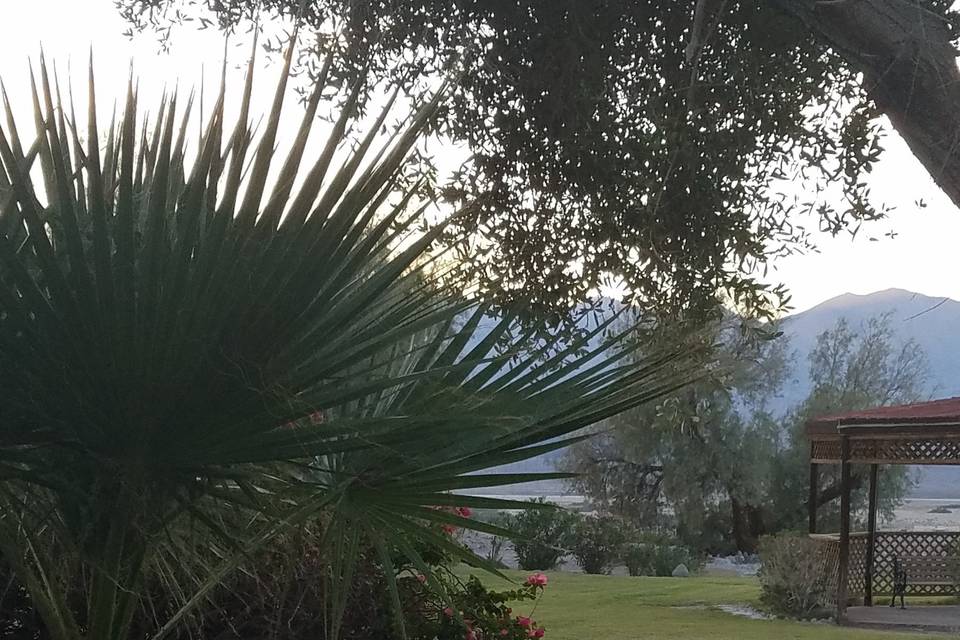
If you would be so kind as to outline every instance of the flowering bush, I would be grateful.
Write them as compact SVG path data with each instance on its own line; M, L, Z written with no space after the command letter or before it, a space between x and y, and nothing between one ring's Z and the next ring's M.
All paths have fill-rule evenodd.
M450 601L442 599L430 591L420 579L406 582L417 585L414 601L418 605L406 615L408 622L407 635L416 640L522 640L545 637L547 631L529 615L519 615L508 604L526 601L538 601L548 581L547 576L538 573L529 576L523 584L512 590L498 591L488 590L477 577L471 576L464 581L448 571L442 570L435 575L444 585Z
M472 511L469 507L461 506L457 506L453 507L436 507L437 510L450 513L463 518L469 518L473 515ZM459 529L455 524L445 523L440 525L441 530L448 535L454 535Z
M515 614L509 604L538 599L549 580L542 572L530 575L523 584L511 590L499 591L489 590L478 578L471 576L464 580L450 570L451 558L442 554L426 555L426 549L419 549L425 562L431 567L431 580L408 565L397 580L403 611L404 632L412 640L525 640L545 637L545 629L534 621L530 615ZM436 511L461 518L470 518L474 514L469 507L437 506ZM455 536L459 528L453 523L441 522L435 526L448 535ZM433 588L438 583L443 589L439 592Z

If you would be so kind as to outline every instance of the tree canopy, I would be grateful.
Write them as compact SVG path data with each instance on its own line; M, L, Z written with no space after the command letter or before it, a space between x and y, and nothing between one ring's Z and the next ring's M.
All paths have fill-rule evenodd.
M461 85L437 126L441 134L468 144L472 157L441 190L444 198L457 203L470 202L475 215L465 220L482 252L470 262L488 289L509 299L520 291L525 301L552 307L578 301L589 291L612 281L661 309L699 312L714 308L719 294L751 312L769 312L785 299L785 290L763 286L755 276L771 256L806 246L808 230L798 213L813 212L821 227L837 232L883 216L883 209L872 202L865 176L880 155L878 113L861 78L862 70L841 48L828 46L812 26L820 14L785 0L665 3L654 0L422 0L353 2L346 0L190 0L118 0L123 14L138 28L197 17L229 30L251 17L295 19L321 35L319 49L337 48L340 80L433 77L461 64ZM926 0L924 10L941 21L949 18L947 0Z
M925 394L929 366L923 349L913 340L899 341L886 314L854 326L843 319L819 334L806 362L812 387L806 399L795 406L777 409L777 399L796 364L785 339L766 342L728 340L719 355L730 364L717 369L724 377L708 377L664 401L613 418L597 428L600 435L569 448L560 467L580 474L575 485L597 508L631 519L642 527L672 527L687 544L717 552L733 550L725 546L733 541L739 550L753 551L760 535L803 527L806 509L809 451L805 423L813 417L844 411L916 401ZM880 507L888 511L900 501L908 485L904 467L883 469ZM826 523L839 517L836 505L826 505L839 497L838 469L825 468L822 517ZM865 473L859 469L854 475L854 510L866 505Z

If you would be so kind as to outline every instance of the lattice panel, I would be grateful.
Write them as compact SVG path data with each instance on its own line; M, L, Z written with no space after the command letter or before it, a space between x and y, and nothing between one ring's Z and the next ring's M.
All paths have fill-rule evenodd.
M865 538L855 535L850 537L850 554L848 560L848 598L859 598L863 596L865 583L864 576L865 559L866 551ZM827 575L831 577L829 588L836 597L837 585L837 580L839 573L839 540L835 537L816 539L820 546L819 554Z
M960 532L877 532L874 556L873 596L891 596L893 591L893 576L894 558L900 556L951 557L960 552ZM862 598L865 591L865 576L867 535L862 533L853 533L850 538L848 569L848 599ZM836 594L839 563L839 538L831 536L817 539L820 545L820 555L828 575L832 577L831 590ZM910 584L908 579L907 595L933 596L956 595L952 585L922 585Z
M932 463L960 463L960 440L882 440L864 441L872 445L870 452L863 455L850 455L852 459L874 459L893 462ZM856 441L851 441L852 454L856 449Z
M953 438L932 440L926 439L912 439L862 438L850 437L850 462L862 462L933 464L960 464L960 439ZM841 446L839 438L814 439L811 443L811 462L841 462Z
M836 594L836 579L838 575L838 563L839 543L834 539L817 539L819 547L818 554L821 562L824 567L824 573L831 578L829 588L830 592Z
M931 557L941 557L956 556L960 542L960 532L948 532L878 532L875 547L873 589L874 595L893 595L893 578L894 558L898 556L920 555ZM908 580L907 595L951 595L955 592L952 586L924 585L911 585Z
M834 438L832 439L823 439L813 440L811 444L811 460L815 462L840 461L841 457L840 439Z
M848 597L862 597L865 592L865 578L867 538L859 536L855 537L851 536L849 548L848 573Z

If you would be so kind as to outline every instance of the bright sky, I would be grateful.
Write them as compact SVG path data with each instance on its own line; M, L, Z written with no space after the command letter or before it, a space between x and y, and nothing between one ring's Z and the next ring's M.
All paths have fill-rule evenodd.
M960 245L960 213L933 183L896 134L887 136L885 156L873 174L872 184L876 200L896 207L888 220L863 228L857 238L818 236L819 253L787 257L774 264L766 279L786 283L792 292L794 308L799 311L844 292L864 294L894 286L928 295L960 298ZM30 109L27 57L38 55L41 43L49 62L55 61L64 77L68 62L72 62L74 83L83 85L89 47L94 46L99 107L106 112L110 98L122 99L131 58L134 62L142 95L158 97L164 86L178 84L185 89L199 85L203 67L208 83L215 82L223 56L223 38L214 30L203 32L180 28L170 52L161 54L156 40L150 33L130 39L123 35L128 26L118 16L112 0L33 0L29 2L6 2L0 28L0 75L17 110ZM239 86L242 75L237 67L244 63L250 44L240 38L229 50L233 86ZM263 85L259 97L260 112L265 110L271 95ZM884 233L892 229L899 235L894 239L885 238ZM921 199L928 205L921 209L914 204ZM275 79L275 72L260 76Z

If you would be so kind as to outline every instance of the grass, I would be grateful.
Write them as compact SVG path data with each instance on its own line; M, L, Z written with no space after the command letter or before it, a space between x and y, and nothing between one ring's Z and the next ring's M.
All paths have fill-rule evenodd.
M830 625L777 620L752 620L728 614L713 607L719 604L758 604L759 588L755 578L697 577L685 579L644 577L596 576L548 571L550 582L532 616L546 627L546 640L671 640L675 639L752 640L864 640L881 638L885 640L930 640L931 636L848 629ZM509 587L508 583L494 577L478 573L483 581L493 587ZM526 572L508 571L510 577L520 580L525 579ZM525 615L531 605L527 604L516 612Z

